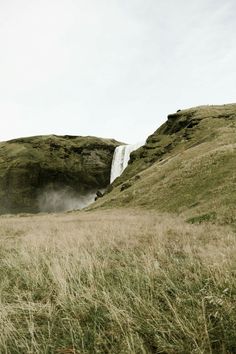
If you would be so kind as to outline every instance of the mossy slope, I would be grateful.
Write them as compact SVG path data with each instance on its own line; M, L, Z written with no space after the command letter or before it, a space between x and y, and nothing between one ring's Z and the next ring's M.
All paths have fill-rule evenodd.
M192 222L204 220L216 220L222 223L235 223L236 219L235 207L236 201L236 104L218 106L203 106L177 112L168 116L168 120L152 135L148 138L146 144L131 155L131 161L121 177L114 182L112 191L99 201L95 203L92 207L109 207L136 206L156 209L162 211L183 214Z
M0 143L0 213L35 212L39 212L38 200L44 189L48 188L52 190L58 189L67 188L70 193L83 193L100 188L106 187L109 183L110 171L113 153L116 146L120 144L114 140L104 139L93 137L61 136L52 135L50 136L40 136L17 139Z

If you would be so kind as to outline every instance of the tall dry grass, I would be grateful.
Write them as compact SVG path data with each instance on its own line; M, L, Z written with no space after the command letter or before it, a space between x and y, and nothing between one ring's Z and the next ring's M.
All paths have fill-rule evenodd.
M61 354L80 353L236 353L236 313L235 309L236 291L236 241L235 234L227 228L204 224L196 226L187 224L177 217L135 210L109 211L28 217L0 217L0 353L12 354L17 353L57 353Z

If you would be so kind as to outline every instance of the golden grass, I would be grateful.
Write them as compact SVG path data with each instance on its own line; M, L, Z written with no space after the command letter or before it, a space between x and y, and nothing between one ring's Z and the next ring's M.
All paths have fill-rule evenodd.
M236 243L235 234L228 228L205 224L191 225L174 216L130 209L131 210L119 210L18 217L5 216L0 218L0 353L59 353L63 354L76 353L233 353L236 349L236 315L235 311L236 289L235 283Z

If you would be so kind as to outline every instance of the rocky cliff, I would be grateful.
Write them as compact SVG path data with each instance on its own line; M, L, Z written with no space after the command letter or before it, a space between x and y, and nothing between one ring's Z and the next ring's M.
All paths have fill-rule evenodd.
M104 139L94 137L62 136L50 135L52 136L40 136L17 139L0 143L0 213L37 212L41 210L48 211L47 204L48 201L45 195L52 195L54 199L59 195L59 198L69 197L74 200L94 192L98 189L106 187L109 183L110 171L114 149L121 144L114 140ZM59 209L63 209L63 202L59 205Z

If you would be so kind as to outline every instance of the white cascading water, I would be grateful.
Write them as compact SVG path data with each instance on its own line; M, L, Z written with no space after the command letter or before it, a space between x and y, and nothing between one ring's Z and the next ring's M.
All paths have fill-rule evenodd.
M122 145L117 147L114 152L111 170L110 183L112 183L116 178L120 176L127 166L130 158L130 154L134 151L140 147L145 144L145 142L141 142L133 145Z

